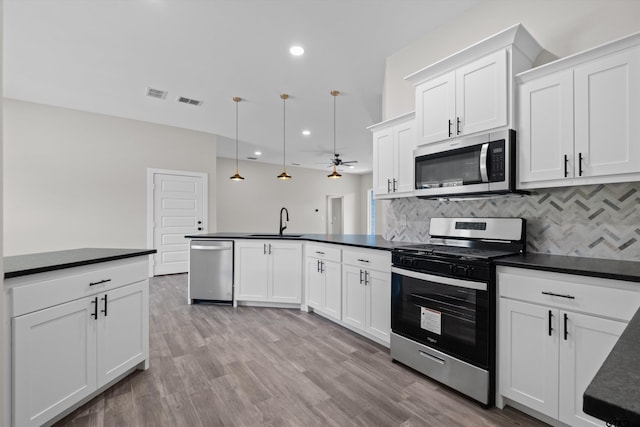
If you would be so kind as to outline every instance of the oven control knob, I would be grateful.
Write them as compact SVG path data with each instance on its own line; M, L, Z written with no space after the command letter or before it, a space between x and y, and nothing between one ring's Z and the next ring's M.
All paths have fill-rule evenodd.
M413 267L417 267L418 263L418 260L416 259L412 259L411 262L411 266Z

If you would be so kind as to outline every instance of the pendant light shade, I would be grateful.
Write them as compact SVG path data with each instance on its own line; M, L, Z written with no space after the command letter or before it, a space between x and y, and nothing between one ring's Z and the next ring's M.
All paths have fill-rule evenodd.
M288 175L286 171L286 110L285 103L286 105L286 100L290 96L286 94L281 94L280 97L283 101L283 172L276 178L283 180L287 180L292 178L292 176Z
M337 89L330 92L333 97L333 148L334 158L336 158L336 102L336 98L340 93ZM336 164L334 164L332 173L328 175L328 178L333 179L338 179L343 176L337 172Z
M244 176L243 178L239 173L238 164L238 104L241 100L241 98L237 97L233 97L233 101L235 102L236 106L236 141L236 167L235 174L229 178L232 180L235 181L240 181L244 180Z

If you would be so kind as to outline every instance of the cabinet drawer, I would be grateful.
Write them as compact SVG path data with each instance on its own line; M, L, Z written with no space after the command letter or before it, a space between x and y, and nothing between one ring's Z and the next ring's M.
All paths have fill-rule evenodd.
M628 322L633 316L640 306L640 284L575 275L531 270L498 267L497 280L500 297L514 299L552 307L622 320Z
M341 262L341 249L334 246L313 244L306 244L306 255L312 257L328 261Z
M384 272L391 272L391 251L375 250L362 250L343 250L343 263L346 264L367 268Z
M11 290L10 315L14 317L115 288L148 279L148 261L145 256L128 260L122 260L60 270L25 277L25 281L11 280L5 281L5 285L17 284Z

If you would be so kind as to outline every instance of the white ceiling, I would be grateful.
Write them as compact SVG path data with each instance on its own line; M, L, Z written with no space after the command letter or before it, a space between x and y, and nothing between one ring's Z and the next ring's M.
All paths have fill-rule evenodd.
M344 160L358 160L356 167L345 172L361 173L372 170L371 134L366 127L381 120L384 59L471 6L479 0L4 0L4 97L209 132L218 135L219 157L235 157L235 95L244 99L239 105L239 151L241 160L259 150L263 152L260 161L282 164L283 131L282 92L291 95L286 105L286 164L299 163L304 167L325 168L333 150L333 88L342 92L337 99L337 151ZM167 99L161 100L145 97L146 87L168 91ZM201 107L177 103L178 96L203 100ZM306 51L302 57L292 57L287 50L294 44L302 45ZM303 128L312 131L308 138L301 134Z

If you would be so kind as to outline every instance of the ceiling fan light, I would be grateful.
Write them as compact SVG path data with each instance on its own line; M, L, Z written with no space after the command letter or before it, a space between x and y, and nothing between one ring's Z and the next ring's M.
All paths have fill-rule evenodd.
M333 172L327 176L329 177L327 178L334 179L338 179L342 177L342 175L338 173L335 164L333 167Z

